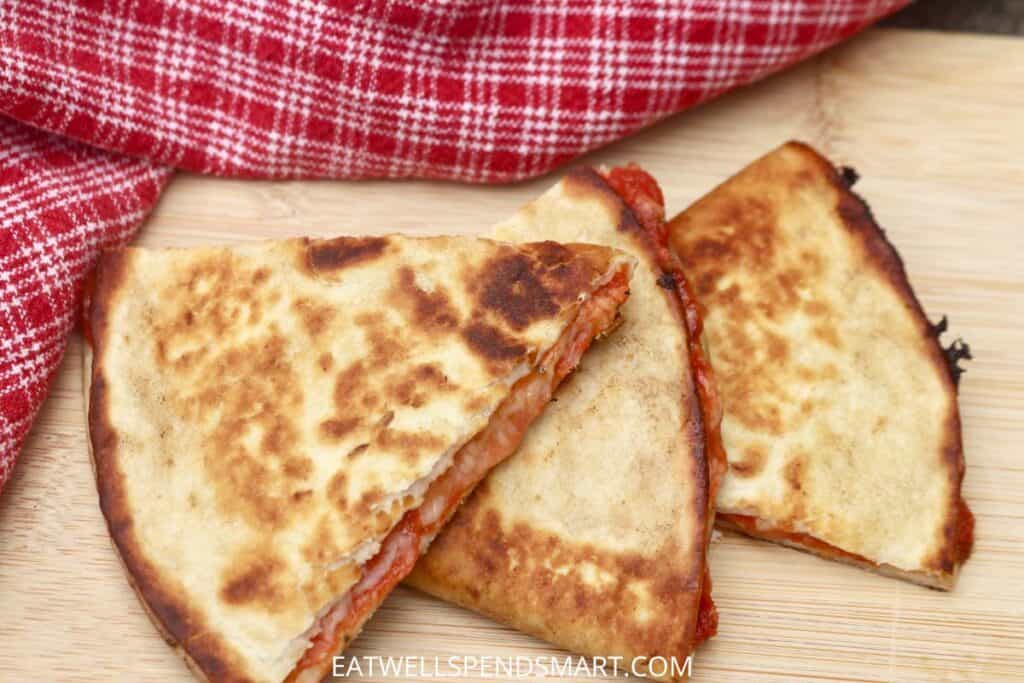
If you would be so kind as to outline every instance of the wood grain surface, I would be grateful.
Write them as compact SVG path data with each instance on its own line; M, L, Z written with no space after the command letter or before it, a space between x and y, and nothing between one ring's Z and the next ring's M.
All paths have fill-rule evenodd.
M1024 43L1010 39L878 30L797 69L668 121L592 156L591 162L639 161L660 179L673 214L763 152L790 138L802 138L863 175L858 187L903 255L917 292L931 316L949 313L954 333L967 337L976 356L960 386L967 463L966 496L978 518L976 547L954 594L943 594L728 533L712 546L713 591L722 616L719 636L698 651L693 663L694 679L714 683L745 681L1024 681L1024 344L1024 173L1023 92ZM76 332L47 402L0 502L0 681L187 681L190 675L147 620L121 572L100 516L86 449L80 377L81 339ZM285 236L402 231L424 233L481 231L539 193L555 178L502 187L473 187L431 182L242 182L183 175L175 180L138 240L145 246L207 244ZM401 588L386 603L348 654L439 657L559 653L556 649L480 617Z

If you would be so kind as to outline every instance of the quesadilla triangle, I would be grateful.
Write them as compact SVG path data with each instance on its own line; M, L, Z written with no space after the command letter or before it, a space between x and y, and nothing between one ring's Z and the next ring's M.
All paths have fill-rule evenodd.
M559 383L574 368L593 339L614 327L635 259L602 246L545 242L515 245L468 237L411 238L396 236L301 239L233 247L172 250L126 249L105 254L100 263L88 311L92 350L89 425L100 506L132 584L155 623L201 678L213 681L317 681L413 564L464 497L493 466L512 453Z
M591 349L577 373L558 391L557 400L531 428L516 456L495 469L460 509L407 580L412 586L485 615L568 649L588 655L675 658L680 667L696 645L716 632L717 619L707 567L707 548L713 520L713 494L726 463L718 435L719 412L711 370L700 344L700 315L680 268L666 248L663 201L657 184L639 168L629 166L602 174L589 169L578 169L493 231L499 239L531 240L539 236L609 245L631 253L639 260L620 329Z
M838 170L806 144L789 143L755 162L670 221L670 243L696 284L698 296L707 307L706 332L714 358L724 409L722 432L728 457L728 471L717 499L719 525L935 588L951 589L972 545L973 517L961 495L964 462L957 397L958 358L969 353L961 341L944 350L936 337L946 327L931 325L910 285L899 255L876 223L866 204L848 188L857 177L851 169Z

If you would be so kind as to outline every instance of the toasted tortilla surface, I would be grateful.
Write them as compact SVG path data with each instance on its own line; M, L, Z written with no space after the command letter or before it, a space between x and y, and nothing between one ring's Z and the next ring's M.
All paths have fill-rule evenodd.
M405 512L419 506L429 482L445 470L458 448L483 429L514 383L559 339L581 305L625 256L597 247L546 242L514 246L476 238L410 238L394 236L324 240L297 239L224 248L114 251L102 257L91 299L89 326L93 348L88 400L90 434L101 509L134 588L165 637L179 649L200 676L215 681L281 681L306 649L316 619L360 578L360 568Z
M901 260L861 198L849 191L856 174L838 170L806 144L789 143L748 166L670 222L670 241L707 309L705 324L725 411L722 426L729 467L716 503L721 524L933 587L951 589L958 569L970 551L973 520L960 494L964 465L954 369L910 285Z

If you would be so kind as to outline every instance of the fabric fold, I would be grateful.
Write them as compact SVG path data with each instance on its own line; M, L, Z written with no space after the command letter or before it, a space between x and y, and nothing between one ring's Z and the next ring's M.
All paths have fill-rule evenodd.
M510 182L543 174L578 156L741 85L747 84L817 53L907 4L907 0L754 0L647 2L476 0L425 2L409 0L219 2L214 0L118 0L68 3L55 0L13 0L0 4L0 484L1 488L64 350L83 280L100 249L130 239L176 168L224 176L272 178L436 178L478 183Z
M15 458L48 389L52 377L63 356L68 334L76 322L84 275L91 269L100 250L128 242L153 206L171 175L171 170L142 160L106 153L0 117L0 490L9 478Z

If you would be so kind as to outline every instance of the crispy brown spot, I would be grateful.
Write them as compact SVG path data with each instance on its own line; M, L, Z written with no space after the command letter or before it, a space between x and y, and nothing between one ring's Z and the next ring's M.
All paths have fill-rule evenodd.
M803 305L805 311L810 315L816 317L828 317L831 313L831 308L827 302L814 300L806 300Z
M222 586L220 593L221 597L227 604L236 606L254 604L272 611L281 606L287 597L288 591L282 586L285 567L284 563L274 555L261 554L251 557L246 557L242 562L240 567L230 571Z
M802 271L808 274L811 279L820 277L825 273L825 264L824 260L820 254L814 251L805 250L800 252L799 257Z
M764 333L768 357L771 363L784 363L787 359L789 355L789 344L785 337L766 331Z
M784 466L783 475L785 480L794 491L802 491L802 485L805 468L805 459L801 456L795 456Z
M415 368L414 373L415 378L420 382L435 387L450 387L448 379L437 364L420 364Z
M734 456L728 463L730 469L735 475L743 477L753 477L760 473L768 456L762 447L749 447L743 450L741 459Z
M334 307L318 303L308 299L299 299L293 302L292 308L299 318L306 332L312 337L320 337L335 318L337 312Z
M379 402L378 397L366 387L366 369L362 361L356 361L343 369L337 375L333 394L334 406L334 415L321 423L321 436L330 439L338 439L355 429L361 422L367 410L374 408Z
M389 239L382 237L339 237L329 240L311 242L307 249L307 263L313 272L335 271L378 258L384 253L389 244Z
M303 558L312 565L325 565L333 561L342 553L332 532L332 525L329 517L325 515L320 517L310 538L301 548ZM344 508L344 503L331 495L330 500L340 507Z
M546 289L537 272L538 263L519 250L504 256L499 257L486 266L482 275L484 279L478 301L479 308L496 314L515 330L523 330L536 320L552 316L558 312L559 307L551 292ZM564 263L553 268L562 268Z
M357 417L350 417L342 419L329 419L320 423L320 433L321 437L329 440L336 440L344 437L358 427L361 423L361 419Z
M463 402L463 406L465 410L471 413L476 413L482 410L488 404L485 396L475 395ZM557 398L552 398L552 400L557 402ZM574 375L569 375L570 380Z
M491 361L509 361L517 359L524 355L527 349L524 345L510 338L497 328L484 323L473 323L464 329L462 335L464 340L471 350Z
M398 309L404 311L412 322L420 328L454 330L459 324L458 313L452 305L447 292L440 285L432 291L426 291L420 288L416 281L416 273L409 266L404 266L398 270L396 282L388 296L388 301Z
M800 290L805 287L805 276L800 270L794 269L786 269L776 274L776 279L778 286L775 292L775 297L781 300L782 304L791 310L801 304Z
M394 385L389 388L389 396L400 405L417 408L422 406L426 398L426 394L418 389L414 379L409 378L402 381Z
M379 504L384 498L384 493L379 489L374 489L365 492L361 495L357 503L356 510L363 514L368 513L371 509Z
M286 458L283 463L282 472L288 477L298 479L306 479L312 473L313 467L313 462L309 457L296 456Z
M388 397L398 404L418 408L425 404L432 393L454 390L455 386L448 382L447 378L437 365L431 364L419 364L404 377L405 378L389 384Z
M347 507L347 477L343 471L338 471L329 481L327 487L327 498L336 506L343 511Z
M824 324L818 324L812 330L813 335L833 348L838 349L841 347L841 342L838 334L836 330L832 325Z
M564 245L553 241L545 241L526 245L523 248L529 249L534 257L542 264L549 267L554 267L570 261L574 258L573 252Z
M334 400L336 407L340 408L348 405L351 397L361 390L364 385L365 373L365 369L362 362L356 361L339 372L335 382L334 395Z
M333 355L329 352L323 352L319 357L317 362L320 369L324 372L328 372L333 366Z
M444 439L436 434L425 432L411 432L393 429L385 427L376 437L376 442L381 448L403 452L410 456L428 449L441 449L445 444Z
M408 358L410 350L403 341L408 334L401 326L389 325L384 315L378 312L357 315L355 320L356 324L363 328L369 348L366 359L371 368L382 369L389 365L402 362Z
M368 443L363 443L351 449L347 455L348 458L354 458L362 454L368 449L369 445Z
M226 251L210 255L190 265L182 274L179 280L162 292L159 300L163 303L157 316L161 334L157 346L157 361L162 364L175 364L188 349L180 349L180 341L191 340L199 347L205 346L204 342L230 333L241 326L249 325L253 315L259 314L260 302L253 296L250 285L234 264L234 256ZM182 312L175 317L176 310Z

